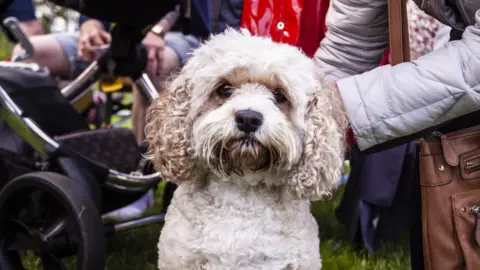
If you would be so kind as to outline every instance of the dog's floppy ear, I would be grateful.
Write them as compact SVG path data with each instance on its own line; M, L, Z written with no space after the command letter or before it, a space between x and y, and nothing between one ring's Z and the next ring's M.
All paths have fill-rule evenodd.
M147 110L145 134L149 145L149 150L147 156L164 178L170 181L178 183L182 181L193 180L201 175L198 171L196 162L193 156L194 152L191 142L192 132L192 120L187 117L190 107L190 102L192 86L191 81L186 74L188 72L182 71L170 84L167 88L152 104Z
M286 187L289 193L298 199L319 200L324 196L329 195L340 179L343 167L345 139L345 131L348 122L344 113L340 97L333 93L337 90L327 87L323 87L323 89L315 94L311 99L308 105L308 111L306 117L306 127L304 135L304 147L301 159L285 180Z

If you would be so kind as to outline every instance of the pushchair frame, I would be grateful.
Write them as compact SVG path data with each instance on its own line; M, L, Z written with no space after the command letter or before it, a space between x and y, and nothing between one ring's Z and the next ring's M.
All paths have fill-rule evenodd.
M156 172L146 175L130 174L110 168L86 157L47 134L34 120L24 113L23 109L18 106L0 83L0 118L36 152L45 159L57 158L62 156L74 159L78 166L86 169L92 173L97 183L93 184L86 183L86 185L98 185L114 193L125 194L143 194L157 185L162 179L160 173ZM116 232L151 224L163 222L166 213L162 213L116 223L103 223L101 213L103 209L97 209L98 217L88 217L90 224L94 218L96 223L90 227L101 226L100 228L93 228L97 233L92 233L89 242L77 250L66 255L79 254L79 260L85 261L77 263L77 269L103 269L106 255L104 253L106 237ZM100 59L94 62L72 82L61 90L62 94L72 105L88 92L90 87L102 75L102 70L99 66ZM149 101L154 99L159 95L147 74L143 74L135 82L141 94ZM63 181L57 179L60 175L52 175L49 171L40 176L27 174L16 177L26 183L33 178L40 182L45 181L54 186ZM19 67L34 70L41 68L35 64L1 62L0 66ZM7 183L4 187L0 187L0 209L2 205L2 194L9 193L3 189L9 189L11 185ZM61 267L59 261L50 259L49 267L53 267L57 264ZM73 183L65 185L68 194L73 193L68 186L72 185L76 187L74 181L69 181ZM1 232L5 227L0 222L0 248L2 244ZM9 270L14 268L2 264L2 260L0 257L0 268L4 267ZM91 194L85 194L79 201L84 201ZM93 205L98 207L94 194L92 199ZM84 229L79 228L80 235ZM98 189L96 186L90 189ZM96 239L95 243L90 240ZM59 222L58 226L63 225ZM22 179L26 177L31 179Z

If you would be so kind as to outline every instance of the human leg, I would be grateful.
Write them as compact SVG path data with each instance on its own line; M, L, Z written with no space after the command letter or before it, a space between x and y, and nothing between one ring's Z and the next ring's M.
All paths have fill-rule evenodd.
M181 67L181 63L187 58L187 53L193 48L199 46L199 41L195 38L191 36L183 36L183 34L174 32L172 33L167 33L165 37L165 42L167 45L163 52L162 71L158 76L155 74L148 74L158 92L164 91L165 82L171 74ZM136 87L134 87L133 93L132 116L132 129L137 139L137 143L142 146L145 136L144 132L145 126L145 115L148 105L148 101L145 100ZM163 208L162 212L166 212L168 206L173 196L173 194L176 188L176 185L170 182L166 183L163 195Z
M145 100L136 87L134 87L132 95L132 129L137 139L137 142L140 146L144 140L145 117L145 113L148 106L148 101ZM162 67L161 72L158 77L154 74L148 74L154 85L159 92L163 91L164 84L167 79L176 69L180 68L180 60L177 54L173 48L169 46L166 46L163 52L163 60L161 63Z
M30 39L35 51L33 58L27 60L24 62L36 63L49 69L52 75L64 78L72 79L77 71L85 68L88 64L78 59L77 53L77 46L79 37L79 33L57 33L53 34L49 34L45 35L33 36ZM22 53L24 49L20 45L16 45L13 50L12 55L14 56Z

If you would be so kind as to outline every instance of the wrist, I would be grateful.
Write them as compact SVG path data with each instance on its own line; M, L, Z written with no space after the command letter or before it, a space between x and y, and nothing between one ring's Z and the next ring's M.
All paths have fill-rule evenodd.
M164 37L165 33L165 29L159 24L154 25L150 30L149 33L152 34L153 34L162 38Z

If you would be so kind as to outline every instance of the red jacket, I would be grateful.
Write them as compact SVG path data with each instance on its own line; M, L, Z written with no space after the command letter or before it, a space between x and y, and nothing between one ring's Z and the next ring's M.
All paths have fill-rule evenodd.
M326 32L325 19L329 5L329 0L291 0L287 1L271 0L244 0L241 22L241 27L249 29L252 34L271 37L275 41L285 43L296 46L302 49L306 55L312 58Z

